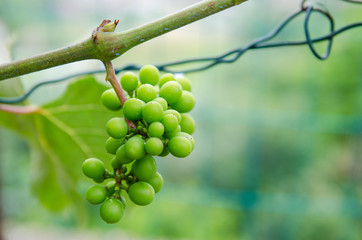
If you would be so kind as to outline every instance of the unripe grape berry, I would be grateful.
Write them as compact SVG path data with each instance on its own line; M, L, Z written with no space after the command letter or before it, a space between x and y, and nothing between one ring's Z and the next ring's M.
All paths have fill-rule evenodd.
M99 179L103 177L105 171L105 167L103 162L100 160L96 158L89 158L85 160L82 165L82 170L85 175L90 178L97 179Z
M149 183L140 181L141 182L137 182L131 185L128 192L130 198L135 204L143 206L150 204L154 198L155 192L153 188Z
M101 203L106 199L107 195L107 191L105 186L101 185L94 185L89 188L88 189L86 193L86 199L92 204L96 205Z
M168 107L167 101L163 98L162 97L158 97L152 100L155 101L161 104L162 107L164 111L166 111Z
M185 132L179 132L174 135L175 136L182 136L188 139L192 145L192 152L195 146L195 141L193 137L189 134Z
M167 73L163 75L162 75L160 79L158 84L160 88L167 82L171 81L175 81L176 80L173 74L171 73Z
M134 159L128 157L125 150L125 144L121 146L120 146L116 152L116 157L122 165L123 164L127 164L133 161Z
M111 88L106 90L102 93L101 98L103 105L109 109L115 111L121 109L121 104L116 93L113 88Z
M124 142L124 138L119 139L115 139L115 138L110 137L106 140L105 144L105 148L107 152L111 154L115 154L117 150Z
M159 154L160 157L164 157L168 155L170 153L167 147L165 145L161 154Z
M157 173L150 179L146 181L153 187L153 188L156 194L157 193L161 190L161 189L163 185L164 181L162 176L159 172L155 172Z
M187 156L191 153L192 149L192 145L190 141L185 137L181 136L176 136L172 138L171 138L168 144L168 148L171 154L175 156L176 157L182 158Z
M110 198L106 200L105 200L101 206L100 209L100 215L105 222L110 223L115 223L119 221L122 218L124 210L124 207L120 200L114 198Z
M120 196L120 197L121 205L122 203L124 210L126 207L126 201L124 197L122 196Z
M151 101L147 103L146 103L142 111L142 115L145 121L150 124L150 123L157 122L161 121L161 120L163 116L163 112L164 112L162 107L161 104L155 101Z
M120 169L123 165L123 164L117 157L113 157L115 158L112 158L111 163L112 168L115 169Z
M178 101L182 94L182 87L178 82L174 81L171 81L167 82L163 85L162 86L159 91L159 96L165 99L170 105L174 104Z
M154 122L150 124L148 128L148 135L151 137L158 137L158 138L162 137L162 136L164 132L164 127L162 123L160 122Z
M107 190L108 191L112 190L115 186L116 182L114 178L110 179L109 179L105 185L105 186Z
M117 117L109 120L106 125L106 130L109 135L114 138L119 139L124 138L128 132L128 127L127 123L124 118L117 118Z
M177 132L178 134L181 130L181 128L179 124L176 129L174 131L170 132L165 132L164 137L167 138L171 139L173 137L177 135Z
M129 120L133 121L140 120L142 117L142 109L145 104L142 100L135 98L130 98L132 99L128 99L124 104L123 109L124 116Z
M155 66L151 65L146 65L142 67L139 72L139 78L141 83L143 84L147 83L152 85L156 85L158 83L159 79L159 71Z
M128 92L130 91L134 91L138 86L138 80L136 74L132 72L127 72L123 74L120 81L123 89Z
M161 121L161 122L163 125L166 133L172 132L176 129L178 125L178 121L174 114L167 114L165 115L164 115Z
M195 122L191 115L187 114L188 113L185 113L181 114L181 122L180 124L182 133L183 132L187 132L185 133L192 134L195 130Z
M99 183L103 183L105 179L105 177L103 176L97 178L93 178L94 182Z
M159 138L155 137L151 137L146 140L145 146L145 150L149 155L156 156L162 153L163 149L163 143Z
M178 122L178 124L180 124L182 119L181 116L181 114L177 111L173 109L169 109L165 111L164 114L164 115L168 114L172 114L177 118Z
M144 143L144 141L140 135L138 135L131 137L125 144L125 152L127 157L131 159L138 159L142 158L145 154Z
M172 105L172 109L173 108L179 112L181 113L185 113L191 111L193 108L195 104L195 100L194 97L191 92L186 91L182 91L182 95L181 96L176 103Z
M154 158L153 157L149 155L145 155L145 156L135 161L132 166L132 171L137 178L142 181L148 180L149 179L153 177L157 170L156 162Z
M155 87L149 84L142 84L141 86L137 88L137 98L145 102L146 103L156 98L157 97L157 93Z
M191 91L192 87L191 82L188 78L184 77L179 77L181 78L177 78L176 81L179 82L182 87L182 89L187 91Z

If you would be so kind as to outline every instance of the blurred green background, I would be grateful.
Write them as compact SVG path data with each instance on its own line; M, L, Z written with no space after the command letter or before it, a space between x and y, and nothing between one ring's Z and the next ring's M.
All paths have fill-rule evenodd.
M57 213L47 211L31 193L30 184L31 178L29 145L18 136L4 128L0 128L0 157L2 222L5 239L117 239L315 239L362 239L362 44L361 28L336 36L330 59L323 61L317 60L306 46L257 50L248 52L235 63L220 65L206 71L186 75L193 81L193 92L198 103L191 113L198 125L195 133L196 147L193 153L185 159L170 157L157 160L159 169L165 180L165 186L150 206L142 207L129 207L120 223L108 226L99 217L98 208L85 202L87 213L86 218L79 217L75 208L69 207ZM157 0L112 1L82 0L0 0L0 63L30 56L80 41L86 38L103 19L119 19L118 32L166 15L197 2L196 0L175 1ZM114 61L114 66L123 66L130 63L145 64L158 64L185 59L216 56L236 47L245 45L269 32L281 21L299 7L300 1L272 0L250 0L245 3L145 43L136 47ZM26 90L37 82L69 75L73 73L102 68L98 61L89 60L23 76L22 81ZM333 0L325 2L339 27L361 20L362 6ZM61 83L41 88L29 98L33 104L43 104L61 95L68 83ZM275 41L303 39L302 16L282 32ZM311 18L313 36L320 36L328 32L328 22L317 15ZM80 193L84 193L90 182L85 179L78 186ZM318 49L323 51L325 44L318 44ZM97 74L100 81L105 77ZM80 162L85 159L73 159Z

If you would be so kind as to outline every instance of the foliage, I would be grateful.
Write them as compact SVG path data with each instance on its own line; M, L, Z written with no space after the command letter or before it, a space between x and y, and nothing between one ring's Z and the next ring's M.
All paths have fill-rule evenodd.
M106 87L97 82L94 77L86 77L69 85L67 91L59 98L41 107L37 112L27 115L16 115L3 112L0 112L0 124L15 131L20 135L23 136L30 145L33 157L32 170L32 181L33 190L47 208L54 210L59 210L71 202L77 203L81 200L76 190L77 185L76 182L80 176L81 163L85 158L92 157L98 157L104 159L110 158L104 150L104 143L107 137L104 127L108 118L117 114L109 111L101 105L100 97Z

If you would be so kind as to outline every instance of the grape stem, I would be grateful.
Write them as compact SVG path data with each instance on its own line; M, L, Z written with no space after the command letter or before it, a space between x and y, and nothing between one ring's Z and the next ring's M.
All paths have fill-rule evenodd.
M147 127L148 129L148 125L147 122L143 119L142 118L142 123L146 129Z
M105 179L108 178L114 178L114 174L110 172L109 172L106 170L104 175Z
M129 187L122 184L120 184L119 187L124 190L128 193L128 191Z
M112 62L108 61L110 62L105 62L104 64L106 71L106 81L110 82L118 97L120 101L122 108L127 99L125 93L120 84L116 76ZM136 127L131 120L130 122L125 116L124 118L126 121L129 128L136 128Z

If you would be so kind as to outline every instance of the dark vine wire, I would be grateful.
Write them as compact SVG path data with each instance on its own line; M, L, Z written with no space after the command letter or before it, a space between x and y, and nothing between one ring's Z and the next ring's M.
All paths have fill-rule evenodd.
M351 3L362 3L362 0L341 0L343 1Z
M249 50L291 46L307 45L315 57L321 60L327 59L329 57L332 47L333 38L345 31L362 26L362 22L359 22L347 25L336 30L334 28L334 20L330 13L326 10L314 7L313 5L306 6L304 1L302 1L301 8L297 11L289 16L283 21L272 31L268 34L242 47L228 51L228 52L216 57L198 58L183 60L164 64L154 65L161 71L175 73L186 73L203 71L223 63L232 63L238 60L243 54ZM302 13L305 13L304 24L304 31L306 40L298 41L285 41L274 43L265 43L276 36L293 20ZM80 76L101 73L105 73L105 70L95 70L74 74L58 79L41 82L33 86L21 96L17 97L0 98L0 103L14 104L19 103L25 100L37 89L42 86L60 82ZM312 39L310 35L310 31L309 24L310 18L313 13L318 13L327 18L330 24L330 33L324 36ZM139 70L142 66L135 64L130 64L123 67L115 69L115 73L118 74L124 71L134 71ZM321 55L314 49L314 43L320 42L322 41L328 41L328 45L325 53ZM174 70L171 68L191 63L198 63L204 65L193 68L187 68L179 70ZM361 0L342 0L351 3L361 3Z
M309 22L311 14L313 10L313 7L311 6L307 8L306 9L306 15L304 23L304 29L307 42L308 45L311 51L314 55L316 57L321 60L327 59L330 54L331 50L333 37L329 37L328 40L328 44L327 49L324 55L322 56L316 51L313 45L312 39L311 39L309 31ZM321 11L323 10L314 10L318 12L319 12L325 16L327 18L328 18L330 25L330 33L334 31L334 22L332 16L327 12Z

